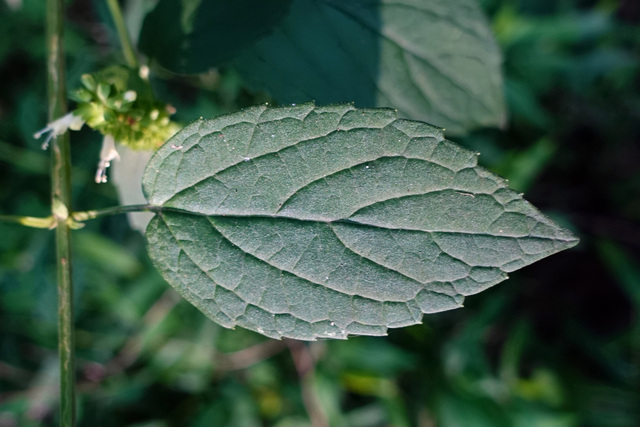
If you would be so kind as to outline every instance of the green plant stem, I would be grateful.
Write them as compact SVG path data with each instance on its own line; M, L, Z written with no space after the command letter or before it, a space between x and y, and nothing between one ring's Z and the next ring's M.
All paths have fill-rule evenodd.
M73 295L69 214L71 210L70 147L68 133L53 139L51 146L52 170L52 212L55 222L58 295L58 333L60 368L60 425L67 427L75 427L75 376L73 310ZM47 58L49 122L67 113L65 78L65 61L63 43L64 29L63 0L47 0Z
M130 205L126 206L119 206L108 208L79 212L73 212L72 219L79 222L97 218L103 216L119 214L131 212L158 212L165 209L159 206L147 205Z
M139 68L139 63L134 49L125 24L118 0L106 0L117 31L122 47L125 59L129 67L134 68Z

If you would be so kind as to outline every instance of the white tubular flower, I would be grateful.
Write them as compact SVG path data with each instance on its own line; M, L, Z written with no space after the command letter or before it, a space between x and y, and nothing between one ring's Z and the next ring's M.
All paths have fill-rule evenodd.
M96 172L95 179L95 183L107 183L107 170L110 165L112 160L119 160L120 156L116 150L114 138L110 135L105 135L103 139L103 143L100 154L100 160L98 164L98 168Z
M85 120L71 112L62 117L59 118L50 123L44 128L34 134L34 138L39 139L44 134L48 134L42 146L42 150L46 150L52 138L62 135L68 130L79 130L84 125Z

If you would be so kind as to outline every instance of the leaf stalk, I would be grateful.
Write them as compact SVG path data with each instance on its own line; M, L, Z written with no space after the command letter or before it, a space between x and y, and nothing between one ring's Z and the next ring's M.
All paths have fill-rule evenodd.
M71 218L75 221L80 222L89 220L104 216L120 214L132 212L158 212L164 209L159 206L139 204L141 205L116 206L108 208L78 212L74 212Z

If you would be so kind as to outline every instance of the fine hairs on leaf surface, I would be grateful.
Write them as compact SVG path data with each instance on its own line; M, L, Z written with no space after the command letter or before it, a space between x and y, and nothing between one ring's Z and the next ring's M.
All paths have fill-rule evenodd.
M274 338L287 337L306 340L321 338L345 338L349 335L384 335L388 329L420 323L423 315L461 307L465 296L475 294L506 279L507 273L577 244L576 237L547 218L515 192L507 188L506 181L477 165L477 155L444 139L441 129L420 122L398 119L396 111L388 109L359 109L347 104L318 107L311 103L281 107L259 106L209 120L199 120L184 128L159 149L147 166L143 179L144 192L150 204L161 208L149 225L146 234L151 258L164 277L179 293L213 320L226 327L241 326Z

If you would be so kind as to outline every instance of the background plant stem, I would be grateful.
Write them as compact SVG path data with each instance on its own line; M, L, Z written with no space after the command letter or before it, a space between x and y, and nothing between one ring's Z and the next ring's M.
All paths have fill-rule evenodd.
M114 21L119 38L121 43L124 56L129 67L134 68L138 68L139 66L138 60L129 36L118 1L119 0L106 0L112 17Z
M75 425L75 371L74 348L73 301L70 231L67 220L71 210L71 193L70 176L71 166L69 136L65 134L53 139L51 146L52 210L56 225L56 250L58 297L58 334L60 365L60 426L71 427ZM64 29L63 0L47 0L47 63L49 122L67 113L65 78L65 60L63 42Z

